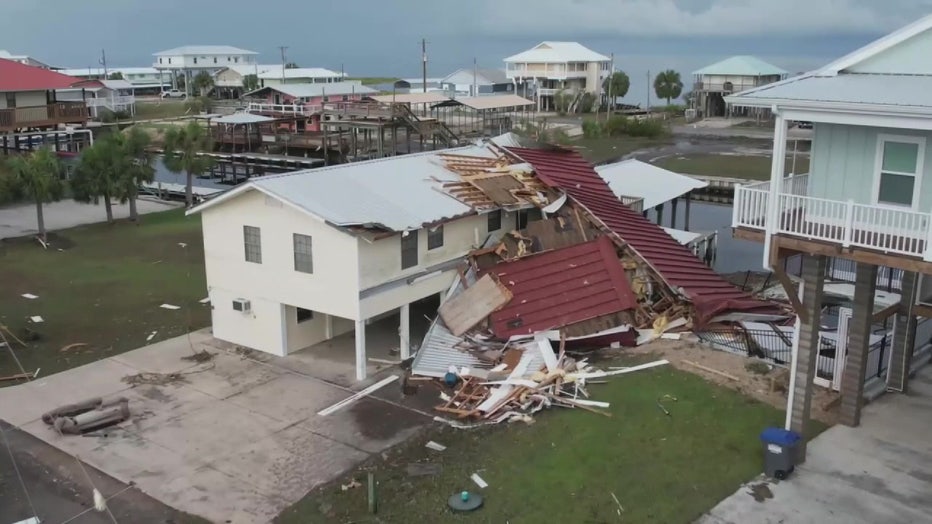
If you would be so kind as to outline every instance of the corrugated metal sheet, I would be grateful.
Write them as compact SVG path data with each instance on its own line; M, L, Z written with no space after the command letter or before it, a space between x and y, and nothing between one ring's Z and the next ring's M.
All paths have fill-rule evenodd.
M493 95L459 98L455 100L464 106L477 110L495 109L515 107L522 107L534 105L534 102L517 95L509 94L504 95Z
M384 103L391 103L430 104L448 101L451 99L441 92L427 92L425 93L402 93L379 95L369 97L376 101Z
M617 197L628 196L638 197L644 200L643 209L649 209L686 194L693 190L706 187L708 183L657 166L634 159L630 159L615 163L597 166L595 170L607 183Z
M832 77L824 77L805 75L727 97L729 103L740 106L747 103L768 105L773 102L788 101L883 105L901 107L912 107L926 109L932 108L932 76L915 75L847 74L843 73Z
M235 113L233 114L219 117L212 120L213 123L226 124L232 124L236 125L243 124L254 124L274 121L274 118L248 113Z
M610 61L609 57L598 53L577 42L557 41L545 41L530 49L504 59L505 62L554 63L577 62L589 62Z
M693 72L694 75L749 76L765 76L786 75L787 71L766 62L754 56L742 55L731 57Z
M412 363L412 374L442 378L451 364L458 367L481 368L485 369L492 367L468 353L455 348L464 338L452 335L438 316L432 323ZM461 280L457 278L447 295L448 297L460 293L463 289ZM466 273L466 280L470 285L476 282L476 275L473 270Z
M439 190L443 181L461 181L459 176L446 168L438 153L452 153L488 157L494 156L487 148L475 146L400 156L269 176L252 179L251 184L301 208L337 226L366 225L380 225L396 232L418 228L424 224L438 221L472 212L472 208Z
M534 149L508 148L511 152L534 166L536 174L544 183L563 190L577 203L581 205L601 221L655 270L671 287L680 289L692 302L696 311L695 325L700 326L719 313L730 311L752 311L771 310L773 305L755 299L726 281L658 226L621 203L615 196L605 181L596 173L591 165L576 152L559 149Z
M487 273L495 273L503 285L511 291L513 297L503 308L490 314L492 329L496 336L505 339L517 335L525 335L560 327L636 307L636 299L626 278L612 242L608 237L603 236L596 240L525 257L512 262L502 262L488 269Z
M267 90L277 91L296 98L313 98L325 96L348 95L359 94L366 95L377 92L373 89L363 85L357 81L345 81L343 82L321 83L307 83L285 84L265 87L246 94L254 95Z

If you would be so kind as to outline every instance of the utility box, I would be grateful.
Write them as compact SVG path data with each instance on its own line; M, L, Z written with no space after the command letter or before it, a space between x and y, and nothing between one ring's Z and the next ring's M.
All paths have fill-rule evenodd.
M781 480L786 479L793 471L795 467L795 449L801 439L800 435L794 432L780 428L771 427L763 430L759 437L763 444L764 456L764 471L767 476Z

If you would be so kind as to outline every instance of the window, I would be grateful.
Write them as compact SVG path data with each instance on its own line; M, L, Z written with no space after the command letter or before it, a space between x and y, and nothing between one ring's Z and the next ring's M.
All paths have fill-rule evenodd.
M502 210L496 210L491 212L487 214L488 226L488 232L498 231L502 226Z
M237 63L239 62L239 57L234 57L234 62Z
M342 97L342 101L347 101L349 100L349 96L347 95L343 95Z
M16 102L16 94L13 92L7 92L6 95L6 108L11 108L9 109L15 108L17 107Z
M313 273L312 242L311 236L294 233L293 236L294 260L294 267L295 271L307 273Z
M193 58L193 63L196 64L198 63L198 58L196 57Z
M259 227L249 226L244 225L243 228L244 233L245 261L262 264L261 247L261 232Z
M418 264L418 230L411 230L405 235L403 234L401 238L401 268L405 269L419 265Z
M323 96L322 99L323 102L329 102L329 96Z
M444 239L443 236L443 225L440 225L428 230L427 245L428 250L431 250L442 247Z
M171 64L172 63L172 59L170 58L168 58L168 64Z
M227 56L227 62L230 62L231 61L231 57Z
M213 57L213 63L216 64L217 62L217 57Z
M517 222L517 229L520 230L524 229L527 225L529 217L529 213L527 209L523 209L518 211L516 222Z
M299 324L313 319L313 311L304 308L296 307L296 322Z
M881 135L878 140L876 186L876 203L900 206L914 207L917 201L919 176L922 168L925 144L924 138L918 137L909 137L885 136Z
M159 58L159 63L161 64L163 63L163 59L161 58Z

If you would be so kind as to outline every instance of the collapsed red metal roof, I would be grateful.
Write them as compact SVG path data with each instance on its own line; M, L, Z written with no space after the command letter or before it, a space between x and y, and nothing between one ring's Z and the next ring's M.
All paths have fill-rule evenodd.
M490 268L483 273L494 273L514 296L504 307L490 315L493 333L501 339L565 326L604 315L635 308L636 300L610 238L603 236L593 241L527 256L511 262L502 262Z
M32 91L62 89L70 87L81 80L53 71L0 58L0 92L23 91Z
M588 162L576 152L563 149L506 148L512 153L533 166L537 176L548 186L564 190L572 200L581 205L631 248L673 288L679 288L694 305L696 316L693 321L696 326L701 326L717 315L727 312L749 312L772 313L777 311L774 305L758 300L729 283L698 259L692 252L675 240L660 227L622 203Z

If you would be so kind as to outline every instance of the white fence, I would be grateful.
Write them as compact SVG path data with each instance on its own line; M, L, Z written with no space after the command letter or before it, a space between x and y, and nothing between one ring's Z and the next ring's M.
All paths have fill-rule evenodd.
M783 190L776 198L776 233L841 244L845 247L853 246L932 260L932 252L925 247L932 245L932 214L887 206L858 204L853 201L832 200L807 196L808 175L800 175L783 180ZM765 231L768 218L769 181L736 188L733 215L733 226Z

